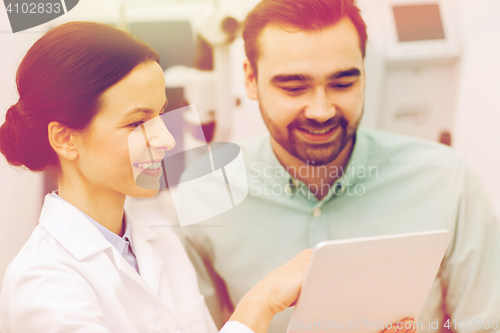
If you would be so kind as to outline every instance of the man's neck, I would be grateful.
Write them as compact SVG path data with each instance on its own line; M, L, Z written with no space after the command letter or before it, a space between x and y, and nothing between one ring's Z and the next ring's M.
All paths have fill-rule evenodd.
M354 146L354 136L340 153L335 160L326 165L316 166L306 163L292 155L271 137L271 142L275 155L286 170L295 178L303 182L316 197L319 201L328 194L329 190L338 178L340 178L348 163Z

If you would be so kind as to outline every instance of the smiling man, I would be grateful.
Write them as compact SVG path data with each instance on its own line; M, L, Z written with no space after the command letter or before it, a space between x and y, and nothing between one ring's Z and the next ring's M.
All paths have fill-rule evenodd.
M363 113L366 76L364 67L366 27L353 0L262 0L247 17L243 34L247 59L244 66L248 97L259 101L262 116L270 134L240 143L249 180L238 185L244 188L248 185L249 195L241 204L223 214L181 231L187 250L198 271L200 286L215 319L221 326L224 316L257 281L304 249L314 247L319 241L444 229L450 230L453 237L419 318L419 332L446 331L448 325L452 331L467 332L498 331L500 322L500 228L485 194L470 167L455 151L443 145L358 127ZM202 200L204 205L218 200L214 187L208 186L183 199L195 210ZM275 317L268 332L285 332L291 315L291 309ZM474 327L452 324L474 319ZM237 180L232 180L231 187L237 186ZM428 325L437 321L438 327Z
M362 117L365 82L363 58L366 34L364 25L360 19L355 20L363 37L359 38L357 28L349 17L340 17L336 23L318 30L302 30L288 23L269 23L261 32L255 44L247 25L246 35L247 41L246 48L250 58L244 63L247 91L250 98L258 100L264 121L270 132L272 148L282 165L294 170L305 166L312 175L314 167L321 166L328 168L345 166L351 154L356 131ZM326 194L334 181L331 177L299 177L298 178L316 189L315 194L319 200ZM253 56L252 47L261 50L258 58ZM324 17L325 25L335 17Z

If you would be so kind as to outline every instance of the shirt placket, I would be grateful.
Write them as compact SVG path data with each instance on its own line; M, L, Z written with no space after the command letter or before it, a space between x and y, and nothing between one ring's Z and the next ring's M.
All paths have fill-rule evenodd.
M306 216L306 222L308 234L307 241L308 242L307 247L312 248L320 242L330 240L331 238L329 232L329 225L334 222L331 215L326 208L327 203L344 192L345 188L341 178L336 181L330 189L328 194L321 200L318 202L312 193L308 191L301 191L304 187L307 188L305 184L293 178L290 178L290 184L292 188L296 188L298 195L306 196L309 202L316 202L316 204L312 205Z

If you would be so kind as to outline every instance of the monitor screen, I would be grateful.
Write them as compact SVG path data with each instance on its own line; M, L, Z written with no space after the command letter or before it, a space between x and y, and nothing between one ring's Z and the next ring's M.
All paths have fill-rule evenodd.
M438 4L427 4L425 5L404 5L393 6L393 9L398 37L400 42L416 41L445 39L443 27L439 8Z

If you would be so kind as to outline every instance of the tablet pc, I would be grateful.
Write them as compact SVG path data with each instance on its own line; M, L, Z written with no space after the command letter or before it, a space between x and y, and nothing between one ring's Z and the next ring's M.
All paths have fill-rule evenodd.
M304 280L299 298L286 333L301 332L322 332L329 331L359 333L379 333L392 323L396 323L406 318L417 319L441 263L452 234L446 230L329 241L319 243L315 248Z

